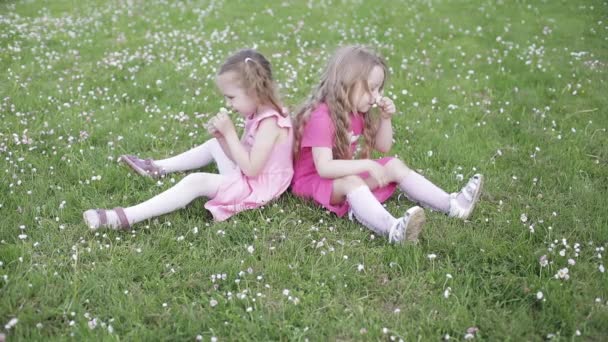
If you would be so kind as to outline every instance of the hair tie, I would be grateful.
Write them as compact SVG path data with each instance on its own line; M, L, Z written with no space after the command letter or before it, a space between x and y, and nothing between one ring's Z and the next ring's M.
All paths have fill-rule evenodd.
M246 57L245 59L245 63L252 61L250 62L254 61L249 57Z

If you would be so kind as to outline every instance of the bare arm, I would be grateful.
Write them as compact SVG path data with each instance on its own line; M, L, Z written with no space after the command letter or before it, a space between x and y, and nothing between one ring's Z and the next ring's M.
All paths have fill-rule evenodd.
M377 102L379 106L381 113L381 117L380 124L376 133L376 139L374 148L379 151L383 153L387 153L391 149L393 142L392 116L396 113L396 109L394 103L390 98L386 97L381 97Z
M393 134L392 121L390 117L388 118L380 118L380 124L378 130L376 134L376 139L374 148L380 152L385 153L389 152L392 146L393 142Z
M313 147L312 150L314 164L317 171L321 177L326 178L334 179L352 175L356 175L360 173L369 171L372 163L376 163L368 159L356 160L339 160L333 159L333 154L331 149L326 147Z
M233 161L237 164L244 174L250 177L256 177L262 170L271 153L275 143L279 137L282 129L276 123L276 118L266 118L260 122L254 139L254 143L249 153L245 148L239 139L234 129L227 130L224 134L224 141L232 157Z

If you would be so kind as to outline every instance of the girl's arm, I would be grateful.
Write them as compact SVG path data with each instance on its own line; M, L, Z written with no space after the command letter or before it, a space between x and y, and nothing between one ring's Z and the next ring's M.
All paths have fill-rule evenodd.
M382 117L376 134L376 139L374 148L380 152L385 153L389 152L392 146L393 142L393 135L392 122L391 117L386 118Z
M254 143L249 153L245 148L239 139L230 119L227 115L220 114L214 124L217 129L222 133L227 148L231 155L233 160L239 167L244 174L250 177L255 177L260 173L269 158L275 143L281 133L281 129L277 124L275 118L267 118L260 121L254 140Z
M320 176L324 178L334 179L348 176L357 175L364 172L369 172L371 177L372 177L381 185L387 184L387 181L384 169L380 164L370 159L352 160L339 160L333 159L332 149L327 147L312 147L313 160L317 171Z
M209 122L204 124L203 126L208 132L210 134L217 140L224 153L228 158L234 162L234 159L233 159L227 144L223 136L216 128L212 123L212 121L216 119L215 118L214 116Z
M394 103L390 98L386 97L381 97L377 102L381 112L381 118L377 133L376 134L376 139L374 148L379 151L383 153L387 153L391 149L393 142L392 116L395 114L396 110Z

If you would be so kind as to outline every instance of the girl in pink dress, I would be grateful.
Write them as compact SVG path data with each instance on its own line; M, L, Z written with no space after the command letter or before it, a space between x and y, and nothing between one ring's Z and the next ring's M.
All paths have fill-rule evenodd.
M83 212L84 221L92 229L106 227L114 229L128 229L135 223L182 208L199 196L209 198L205 205L216 221L222 221L241 211L259 207L278 197L289 187L293 174L292 156L293 138L291 120L281 107L268 60L255 50L241 50L227 59L220 69L215 82L225 98L227 105L246 119L245 129L242 138L238 138L235 128L227 112L222 110L205 125L214 138L195 148L173 157L161 160L141 159L127 154L120 159L141 175L157 178L171 172L182 171L200 168L215 160L220 174L199 172L189 174L172 188L140 204L127 208L93 209Z
M416 241L425 221L425 215L422 207L414 206L396 219L380 204L390 197L398 186L413 201L451 216L466 219L470 216L481 192L483 178L481 174L474 175L460 192L448 194L425 178L409 168L400 159L387 157L376 160L368 159L373 149L387 154L393 143L392 117L396 111L393 101L382 94L388 70L382 59L371 50L358 46L347 46L337 50L330 60L322 76L321 81L309 98L296 113L294 123L295 140L294 149L294 175L291 188L295 195L311 199L341 217L348 212L360 222L377 234L387 236L390 242ZM372 107L378 107L379 115L372 112ZM362 136L364 144L357 144Z

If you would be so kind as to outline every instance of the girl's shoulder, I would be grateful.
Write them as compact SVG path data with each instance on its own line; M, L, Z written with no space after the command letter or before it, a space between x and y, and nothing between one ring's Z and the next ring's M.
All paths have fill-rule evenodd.
M331 122L331 118L330 115L329 108L326 103L319 103L311 112L310 116L310 120L315 120L327 121Z
M253 127L257 127L261 121L271 117L276 118L277 125L282 128L292 128L292 123L291 119L289 115L285 115L271 108L268 108L256 114L251 120L251 124Z
M331 118L328 106L324 103L319 103L311 112L309 117L306 122L305 127L305 131L311 134L332 134L335 127L333 122Z

